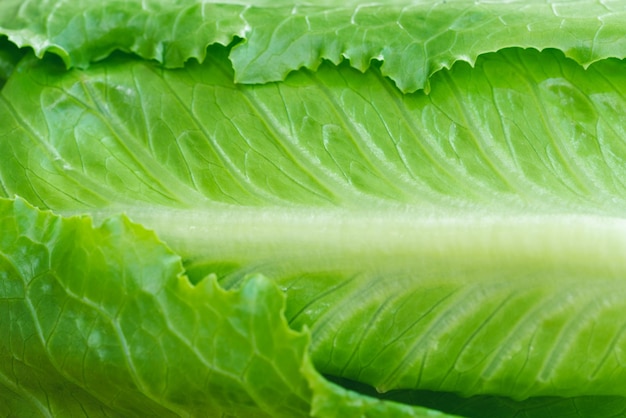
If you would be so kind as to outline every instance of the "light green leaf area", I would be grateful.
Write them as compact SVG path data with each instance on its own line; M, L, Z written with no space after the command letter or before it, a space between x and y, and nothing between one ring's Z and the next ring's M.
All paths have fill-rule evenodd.
M495 210L504 214L571 214L621 217L626 207L624 129L621 122L626 80L623 61L605 60L586 71L557 51L507 50L482 57L473 69L465 63L435 76L432 94L403 95L375 69L362 75L346 66L325 65L316 72L300 71L283 82L256 86L236 86L223 49L217 48L204 65L192 64L181 70L165 70L145 61L119 56L89 70L68 72L51 60L26 59L1 92L0 151L5 157L0 168L1 185L6 196L17 194L38 205L59 210L132 210L136 205L221 211L225 208L287 207L295 211L313 208L371 211L399 210L411 217L411 207L428 214L444 215Z
M390 416L444 416L434 411L376 400L343 390L320 377L310 364L306 351L309 336L290 330L283 315L285 297L271 281L260 275L252 276L236 291L224 291L211 276L194 286L185 278L179 257L158 240L154 233L117 216L95 229L88 217L63 218L35 209L21 199L0 201L0 263L2 267L0 293L0 381L0 412L4 416L35 417L109 417L182 416L311 417L310 403L314 399L319 410L340 403L347 416L360 416L362 410L377 410Z
M184 258L190 276L203 289L213 282L200 279L215 272L225 287L245 286L247 275L263 273L287 293L286 317L293 328L311 328L311 356L318 371L363 383L381 390L426 389L470 395L500 395L519 400L534 397L624 396L625 300L624 177L626 151L621 116L625 103L626 72L622 61L605 60L585 70L556 51L507 50L479 58L474 69L463 63L434 76L431 94L402 95L376 68L362 75L347 66L323 65L317 72L299 71L282 83L257 86L236 86L224 50L214 49L205 64L191 64L181 70L164 70L153 64L121 56L86 70L65 71L60 63L25 59L5 86L0 103L0 183L6 197L18 195L39 206L65 213L88 213L99 221L120 212L154 231ZM124 261L161 259L130 255ZM163 347L157 355L176 352Z
M19 46L31 46L40 58L46 51L59 55L67 66L85 67L118 49L161 62L168 67L180 67L191 58L204 61L207 46L216 43L227 45L234 40L241 41L232 51L231 57L238 83L259 83L281 80L290 72L303 67L315 70L324 59L337 63L345 59L354 67L364 72L373 60L383 61L382 74L389 76L403 92L428 88L428 77L460 60L474 63L479 55L509 47L545 49L555 47L584 66L608 57L626 58L626 39L622 25L626 17L626 4L619 0L600 1L580 0L569 1L517 0L502 2L400 0L365 3L353 0L339 4L329 1L259 1L251 3L237 1L157 0L108 1L76 0L4 0L0 5L0 35L6 35Z

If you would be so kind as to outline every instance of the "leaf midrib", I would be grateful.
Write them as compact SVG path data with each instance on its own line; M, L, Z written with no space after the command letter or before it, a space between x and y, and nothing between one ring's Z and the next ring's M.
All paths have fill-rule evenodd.
M512 271L572 278L626 279L626 219L603 215L564 213L524 214L499 212L485 213L436 212L428 210L421 212L408 208L390 208L366 210L352 210L321 208L255 208L224 205L220 207L192 210L157 207L133 207L98 210L90 213L97 222L119 213L125 213L130 219L156 231L160 238L186 259L201 259L207 262L237 261L251 266L272 263L280 264L282 270L295 272L320 271L364 272L369 271L410 271L419 275L423 270L445 272L446 277L456 280L475 280L481 274L462 274L466 271Z

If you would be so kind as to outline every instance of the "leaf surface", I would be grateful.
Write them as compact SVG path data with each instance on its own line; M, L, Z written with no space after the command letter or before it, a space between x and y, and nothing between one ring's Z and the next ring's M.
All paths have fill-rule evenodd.
M373 60L383 61L382 74L389 76L404 92L428 88L428 78L434 73L459 61L474 63L479 55L510 47L545 49L555 47L584 66L608 57L626 58L626 38L623 32L626 6L621 0L601 1L578 0L572 1L517 0L502 2L459 0L444 1L400 0L367 3L351 0L338 4L328 1L262 1L258 2L180 0L175 2L159 0L105 1L75 0L4 0L0 6L0 35L6 35L19 46L31 46L40 58L46 51L59 55L67 66L85 67L117 50L132 52L146 59L156 60L170 67L179 67L190 58L204 61L207 46L216 43L227 45L234 40L242 41L233 48L231 56L238 83L259 83L281 80L290 72L303 67L315 70L324 59L339 63L346 58L353 67L365 71Z
M263 273L288 293L286 315L292 327L311 327L311 353L315 366L324 373L364 382L383 391L399 389L432 389L469 395L492 394L518 399L545 396L623 395L623 323L616 321L624 311L624 175L624 133L619 124L626 83L623 60L604 60L585 70L559 52L512 49L480 57L474 69L465 63L433 76L431 94L403 95L375 68L362 75L346 65L293 73L285 82L255 86L236 85L224 50L214 49L206 62L171 71L141 60L119 56L85 70L65 71L62 66L27 58L2 90L0 143L3 156L0 177L5 196L19 195L34 203L66 214L88 213L99 221L121 211L156 232L183 257L193 281L202 283L205 274L217 273L225 287L237 286L250 274Z
M24 416L200 416L211 410L221 415L272 416L428 415L436 412L366 397L326 381L319 372L375 396L428 406L469 416L489 408L504 416L624 416L624 404L626 235L625 148L626 71L624 58L624 3L619 1L487 2L454 1L371 4L194 2L42 2L5 0L0 9L0 55L0 157L0 194L15 200L2 202L0 334L11 336L0 344L0 413ZM62 218L31 208L15 195L64 215L83 214L83 218ZM144 228L154 229L171 250ZM444 408L454 396L456 408Z

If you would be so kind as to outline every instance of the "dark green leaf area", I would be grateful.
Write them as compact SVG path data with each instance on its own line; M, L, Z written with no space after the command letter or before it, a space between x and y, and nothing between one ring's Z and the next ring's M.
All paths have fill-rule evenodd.
M383 394L377 392L369 386L345 379L339 379L327 376L330 380L347 388L373 397L411 404L425 406L449 413L469 418L619 418L626 417L626 398L618 396L596 396L568 398L552 397L544 397L532 398L522 401L515 401L504 397L484 396L477 396L466 398L454 394L442 392L401 390L393 391Z
M27 53L25 48L21 49L17 48L13 43L9 42L6 37L0 36L0 89L3 87L19 61Z

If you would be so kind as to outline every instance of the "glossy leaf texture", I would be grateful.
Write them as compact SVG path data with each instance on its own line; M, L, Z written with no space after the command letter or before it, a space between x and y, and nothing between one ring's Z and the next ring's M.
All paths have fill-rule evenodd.
M290 72L303 67L315 70L324 59L337 63L345 59L363 72L373 60L382 61L382 73L389 76L403 92L427 88L430 75L459 61L474 63L478 55L510 47L545 49L555 47L584 66L608 57L626 58L626 38L623 33L626 5L620 0L597 1L583 0L517 0L502 2L463 0L428 1L424 0L398 0L379 2L346 1L339 4L328 0L308 1L258 1L250 3L237 1L159 0L102 1L82 0L4 0L0 5L0 35L7 35L16 45L32 47L40 58L46 51L60 56L67 66L87 67L91 62L103 59L116 49L132 52L146 59L156 60L170 67L179 67L191 58L204 61L207 46L216 43L226 45L238 41L231 55L238 83L255 83L281 80Z
M623 396L623 346L624 278L624 133L621 126L626 82L623 60L603 60L586 70L560 52L511 49L479 57L474 68L462 63L432 77L430 94L402 95L376 67L362 74L347 66L322 65L316 72L301 70L280 83L252 86L234 85L226 49L214 48L205 62L172 71L132 57L116 56L87 70L65 71L62 63L28 57L20 64L2 91L0 114L0 179L5 196L19 195L38 206L64 213L86 213L99 221L120 212L158 233L184 260L194 283L215 272L225 288L240 286L249 274L264 274L288 294L285 314L292 328L310 327L312 361L320 372L365 383L381 391L426 389L470 395L491 394L520 400L545 396L568 397L567 405L576 405L591 396ZM537 416L555 416L547 407Z
M621 215L624 210L624 130L619 122L624 104L623 61L605 60L586 71L559 52L512 49L482 57L474 69L463 63L432 78L437 87L429 94L402 95L375 69L363 74L344 66L326 65L315 72L300 71L281 83L251 86L234 85L224 49L216 48L205 64L192 64L181 70L165 70L150 62L120 56L86 70L66 71L55 61L26 58L2 92L2 153L16 158L5 158L0 169L2 187L7 195L18 194L39 205L61 210L87 209L116 211L144 204L183 209L223 209L225 205L243 207L336 208L380 210L410 207L454 215L464 209L493 208L503 213Z

